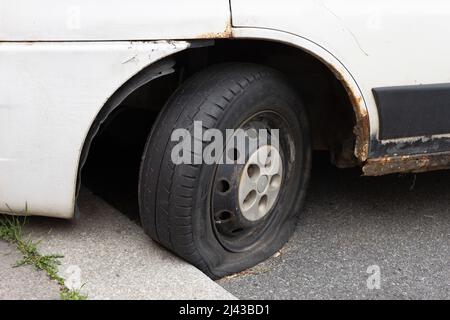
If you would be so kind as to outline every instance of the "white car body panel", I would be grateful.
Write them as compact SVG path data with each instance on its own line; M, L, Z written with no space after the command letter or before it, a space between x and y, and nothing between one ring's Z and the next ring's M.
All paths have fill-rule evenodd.
M440 83L450 82L450 46L443 43L450 33L450 2L446 0L433 0L429 1L415 0L407 1L395 0L280 0L275 2L271 0L232 0L233 25L237 30L233 32L238 36L246 36L247 31L241 27L265 28L259 33L254 30L249 33L262 37L274 30L283 31L290 34L281 37L308 50L314 47L318 50L333 56L346 69L356 82L365 100L369 113L371 135L376 138L378 134L378 115L372 89L377 87ZM319 57L325 56L318 52Z
M220 37L230 26L230 9L228 0L197 0L193 1L179 0L162 1L158 0L52 0L0 0L0 41L68 41L145 40Z
M328 64L347 85L360 116L368 118L371 139L377 142L379 131L379 117L372 90L376 87L419 84L450 83L450 46L444 43L450 31L450 3L446 0L278 0L165 0L77 0L0 0L0 212L23 213L68 218L74 215L77 176L83 144L94 120L105 103L127 80L152 63L189 47L192 39L237 38L263 39L284 42L309 52ZM362 158L367 158L370 151L364 150Z
M99 111L111 95L125 82L142 69L161 58L189 47L189 43L184 41L172 42L98 42L48 43L42 42L30 44L14 43L0 43L0 211L31 214L67 218L73 216L76 188L76 182L81 151L88 132Z

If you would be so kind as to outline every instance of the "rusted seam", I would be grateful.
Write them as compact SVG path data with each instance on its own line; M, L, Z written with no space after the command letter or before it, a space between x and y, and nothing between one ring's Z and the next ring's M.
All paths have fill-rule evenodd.
M363 100L362 95L356 95L352 89L350 84L343 78L341 74L334 66L323 60L319 58L332 71L335 76L343 85L346 91L349 98L355 114L355 118L356 122L353 132L356 138L355 144L355 148L354 153L357 159L362 163L366 161L368 157L369 150L370 134L370 129L369 116L367 110L362 106Z
M399 156L376 158L367 160L367 161L363 168L363 172L365 176L378 176L396 173L407 173L411 172L415 173L429 171L448 169L450 168L450 152L443 152L441 153L429 154L413 155Z
M231 19L229 19L225 27L225 30L222 32L212 32L200 34L200 35L194 38L198 39L220 39L233 38L232 25Z

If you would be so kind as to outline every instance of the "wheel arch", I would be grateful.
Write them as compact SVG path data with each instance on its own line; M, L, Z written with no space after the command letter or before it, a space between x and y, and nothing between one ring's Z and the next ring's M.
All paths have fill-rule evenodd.
M356 143L354 153L357 159L361 162L365 162L369 156L370 144L372 140L376 139L378 128L378 114L376 110L367 104L361 89L354 77L344 64L330 51L313 41L295 34L273 29L253 27L241 27L237 28L233 28L232 37L236 39L257 39L282 43L307 53L319 60L325 66L330 70L341 83L345 89L354 111L356 122L354 129L354 133L356 137Z
M255 28L234 28L227 39L232 39L231 42L259 40L290 47L305 53L315 58L329 70L339 80L346 92L353 109L356 121L353 132L355 138L354 157L361 163L367 160L368 156L371 133L369 131L371 127L368 108L360 89L350 73L340 61L324 48L306 39L287 33L279 31ZM139 72L119 87L106 102L100 110L92 124L84 142L79 161L76 189L76 196L78 196L81 179L81 171L87 159L93 141L99 131L101 126L116 108L131 94L145 85L163 76L176 72L175 66L180 55L187 55L199 45L192 45L180 52L176 52L151 64ZM200 40L202 49L214 47L214 39L208 41ZM216 41L230 41L221 39L215 39ZM194 44L199 40L195 40L190 43Z
M81 171L87 159L93 141L102 126L115 109L119 107L122 102L130 95L138 89L152 81L161 77L175 72L174 66L175 62L174 56L178 53L174 54L157 61L149 65L129 79L116 90L104 104L93 121L84 141L80 156L76 184L76 199L78 196L81 184Z

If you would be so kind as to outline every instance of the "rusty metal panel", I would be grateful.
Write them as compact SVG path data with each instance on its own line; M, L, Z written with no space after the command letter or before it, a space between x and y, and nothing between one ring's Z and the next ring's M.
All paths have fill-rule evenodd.
M364 175L369 176L378 176L396 173L414 173L437 170L448 169L450 168L450 152L445 153L438 153L426 155L412 155L408 156L386 157L371 159L368 160L363 168Z

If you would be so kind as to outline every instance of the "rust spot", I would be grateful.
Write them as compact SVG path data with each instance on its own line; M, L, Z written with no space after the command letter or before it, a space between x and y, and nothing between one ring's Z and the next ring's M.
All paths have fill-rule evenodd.
M357 113L357 117L356 124L354 129L354 133L356 137L355 151L355 155L360 161L364 161L367 159L369 150L370 131L369 126L369 119L367 114L361 115Z
M361 163L365 161L368 157L370 136L370 128L369 117L366 109L363 103L363 98L359 95L355 95L355 93L352 89L350 84L345 80L340 71L326 61L321 58L322 57L317 56L317 58L325 64L332 72L335 76L343 85L347 93L353 108L355 114L356 122L353 132L356 138L355 141L355 147L353 151L355 156Z
M366 160L368 156L370 136L369 115L368 117L367 111L363 105L363 100L361 96L354 93L349 84L344 79L340 79L344 86L346 90L354 110L356 119L356 123L353 131L355 135L356 139L355 148L354 153L358 160L362 162Z
M378 176L396 173L415 173L429 171L446 169L450 168L450 152L446 152L444 153L400 156L376 158L367 160L366 164L364 165L363 170L365 176Z
M231 21L232 20L228 21L223 32L213 32L200 34L200 35L195 38L197 39L218 39L231 38L233 37L232 32L232 28Z
M351 102L355 115L356 123L353 132L355 136L355 146L343 151L342 159L350 159L354 156L360 164L367 160L369 151L370 129L369 116L365 107L362 96L355 93L350 84L344 78L339 70L319 56L315 55L314 56L330 69L335 76L343 85ZM206 39L233 38L231 19L227 24L223 32L215 33L207 33L199 35L197 38ZM354 166L354 162L347 162L345 167Z

